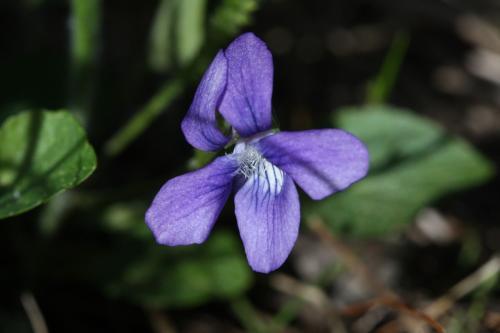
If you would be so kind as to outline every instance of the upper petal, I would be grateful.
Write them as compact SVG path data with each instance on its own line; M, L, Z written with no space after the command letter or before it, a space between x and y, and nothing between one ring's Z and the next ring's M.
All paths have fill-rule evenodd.
M369 167L369 156L367 148L360 140L350 133L336 129L324 129L322 130L312 130L297 132L280 132L266 137L259 141L256 145L265 158L282 169L291 176L298 185L313 199L318 200L346 188L366 175Z
M187 141L196 148L207 151L215 151L223 147L230 139L223 135L217 126L216 113L216 109L219 105L227 83L227 61L222 51L219 51L204 75L198 87L193 101L186 115L181 124L182 130Z
M203 242L207 237L222 209L232 189L233 176L237 168L237 164L234 159L224 156L216 159L211 163L203 168L177 177L170 180L162 187L154 199L146 214L146 223L152 231L158 243L166 245L186 245Z
M228 81L226 90L220 108L220 112L224 117L236 130L242 137L250 136L256 133L270 129L272 124L271 109L271 103L273 84L273 67L272 56L265 43L252 33L246 33L234 40L224 52L228 62Z
M291 178L278 168L265 161L260 167L265 169L260 169L244 183L235 196L235 211L240 233L244 246L248 261L253 270L258 272L267 273L280 267L289 255L297 238L300 220L300 209L297 191ZM267 163L267 167L262 166Z

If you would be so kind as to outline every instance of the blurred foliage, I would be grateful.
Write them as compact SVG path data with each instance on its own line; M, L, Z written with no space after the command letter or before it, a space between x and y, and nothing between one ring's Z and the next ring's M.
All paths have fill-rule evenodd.
M233 297L243 292L251 285L252 276L241 250L241 244L233 235L225 232L215 232L208 242L202 246L171 248L160 247L153 242L151 233L144 224L144 213L148 203L140 200L132 203L111 202L99 219L105 232L111 232L114 239L121 239L105 248L92 249L93 255L85 259L84 269L93 268L92 281L111 296L126 299L146 307L183 306L196 305L213 298ZM201 53L202 46L206 46L206 53L210 53L238 31L241 26L249 22L251 13L256 9L256 1L223 1L213 9L213 13L208 13L206 0L190 0L186 1L166 0L159 2L150 34L149 62L152 69L159 72L176 70L177 75L163 84L158 91L104 146L104 153L110 157L116 156L148 128L151 123L191 84L208 62L206 55ZM44 211L41 217L41 231L49 236L55 233L68 210L81 200L78 195L59 196ZM89 68L93 62L91 55L95 51L97 40L92 30L100 25L95 22L78 28L76 24L73 36L77 43L73 51L82 50L73 57L77 68ZM77 22L85 19L85 13L95 18L99 17L98 2L94 3L93 10L84 10L87 6L75 0L72 5ZM215 37L209 40L211 44L206 44L205 30L208 23L212 28L210 35ZM68 270L79 276L80 269L79 265ZM79 91L83 101L91 97ZM82 83L79 76L73 78L77 84ZM127 251L119 250L126 243ZM83 60L78 55L83 52L85 56ZM93 41L91 46L84 41ZM201 162L196 158L195 164Z
M76 66L87 66L94 61L96 54L96 49L98 45L98 39L101 16L100 18L100 0L72 0L71 3L73 16L71 30L73 35L71 40L72 40L71 56Z
M76 121L72 115L64 111L53 112L45 111L27 111L10 117L5 120L0 129L0 218L6 217L18 214L37 206L46 201L59 192L77 185L87 178L96 169L96 157L93 149L87 141L84 131Z
M261 0L223 0L215 12L211 19L211 26L215 35L220 35L225 38L237 34L241 27L250 23L252 13L256 11Z
M205 39L205 23L207 0L161 0L158 5L150 36L150 45L149 60L151 68L158 72L164 72L169 70L170 66L177 63L182 66L190 63L200 50Z
M166 70L172 63L173 50L181 50L179 43L183 43L182 50L178 61L184 65L178 68L178 75L164 84L154 96L120 129L109 139L104 148L105 153L111 157L119 155L153 123L193 81L198 80L214 53L214 49L221 48L228 38L233 35L251 20L251 15L257 8L258 0L222 0L211 15L208 27L207 39L211 42L206 48L205 52L200 51L200 55L192 64L189 60L195 54L202 43L204 29L200 28L203 20L201 13L205 6L200 0L196 0L196 9L185 8L186 4L180 5L182 9L182 18L178 17L170 11L177 13L176 1L172 0L172 2L160 3L150 37L151 42L150 51L150 65L157 70ZM186 27L194 35L190 35L188 40L179 41L179 38L187 38L184 36ZM166 31L159 30L168 27ZM206 53L210 54L208 58Z
M209 20L209 25L206 21L208 4L206 0L162 0L158 4L150 35L149 60L150 67L156 72L166 72L174 66L183 67L190 64L200 51L206 38L205 33L208 25L210 38L216 39L218 43L234 35L244 26L250 23L252 14L257 8L259 0L223 0L215 9Z
M152 97L146 105L142 108L113 136L107 142L104 147L104 151L106 155L113 157L119 154L132 142L146 130L161 113L165 111L165 108L173 102L185 89L185 79L181 76L166 83L155 96Z
M172 58L175 50L173 45L174 37L174 26L176 14L176 6L179 1L173 0L160 0L158 6L151 30L150 38L149 61L150 66L154 71L161 72L168 70L173 62Z
M143 221L143 217L147 204L138 202L112 204L103 213L103 226L107 232L134 238L133 254L125 257L131 259L126 261L116 259L112 256L123 257L122 251L111 252L111 257L105 259L112 265L117 262L123 263L103 277L105 291L114 297L125 298L142 305L150 307L181 306L190 306L197 305L212 298L229 298L234 297L244 291L251 285L252 275L242 251L241 243L234 234L222 230L214 233L204 245L200 246L174 247L160 247L152 242L152 235Z
M380 71L374 80L368 84L367 91L366 101L373 104L386 103L389 98L394 86L410 43L410 35L406 32L398 32L394 37L391 46L386 55Z
M217 231L203 246L192 246L188 248L171 249L167 248L159 249L157 245L153 244L134 261L128 262L123 267L123 271L105 286L105 291L114 297L125 298L144 306L153 307L182 306L182 307L198 305L213 298L232 298L243 292L250 287L252 280L252 275L245 258L240 251L241 246L239 240L232 234ZM111 279L113 275L109 274L107 278Z
M155 191L170 176L201 167L214 158L215 154L195 150L191 158L171 140L179 130L177 120L187 108L193 88L215 53L253 21L253 15L263 0L163 0L148 2L108 2L100 0L25 0L5 7L17 14L1 16L23 26L20 33L5 33L8 62L1 67L7 72L0 112L0 218L16 215L48 202L43 208L19 219L14 218L2 224L6 236L0 241L1 252L16 264L6 263L2 291L12 292L16 306L19 294L30 288L44 299L43 310L66 307L66 303L54 305L50 303L67 284L72 299L85 293L87 288L98 293L97 300L114 299L141 309L192 308L214 300L224 300L248 331L283 331L298 318L306 303L298 299L281 303L264 295L265 307L282 306L275 316L264 315L252 305L254 298L243 295L253 286L255 276L248 267L241 242L233 231L218 225L205 244L185 247L158 246L144 222L144 214ZM332 123L359 136L367 145L371 155L371 171L368 177L345 192L319 202L304 202L304 218L319 216L336 232L358 236L384 236L406 227L421 208L434 203L450 193L480 185L492 175L491 164L468 143L447 133L437 124L410 111L378 104L388 103L409 46L410 34L401 29L394 37L376 78L368 83L365 99L371 106L341 109L334 113ZM318 89L308 73L322 72L318 85L340 87L356 79L353 73L338 71L339 82L328 80L329 64L338 62L337 72L351 55L327 52L316 44L337 42L338 32L351 44L363 39L360 32L369 31L375 39L384 40L384 31L370 23L351 36L347 28L340 29L329 20L304 22L295 30L285 26L288 20L271 22L269 27L257 32L282 52L276 52L276 64L287 80L298 81L275 94L283 100L302 101L307 91ZM484 253L481 235L475 229L463 235L459 260L465 268L476 264ZM486 286L473 297L473 305L457 321L456 331L463 331L464 322L477 326L493 287ZM31 330L21 309L0 309L0 331L24 332ZM108 129L103 123L118 113L109 108L121 94L130 94L136 111L125 115L125 125L113 124ZM340 273L340 264L322 266L318 288L329 288ZM75 188L94 172L97 159L84 127L102 158L98 172L84 188ZM65 106L69 111L19 111L50 103ZM134 33L127 35L122 30L132 17L121 8L145 10L132 19ZM135 39L145 41L145 50L112 49ZM310 51L322 55L319 68L299 54ZM121 71L131 84L122 86L109 78ZM152 132L140 138L166 111L173 111ZM89 304L79 299L69 306L77 312ZM314 92L315 99L327 105L325 94ZM313 25L329 31L317 38ZM129 64L129 54L143 56L135 63ZM285 52L294 57L292 66L286 61ZM134 142L139 146L119 157ZM294 2L288 2L289 9L302 8ZM371 50L365 49L362 59L369 59ZM307 265L315 266L316 257L312 256ZM302 273L298 264L290 274ZM281 95L296 91L297 98ZM308 6L317 16L319 7ZM294 21L287 11L282 16ZM85 331L85 326L74 326L79 331ZM359 65L359 59L352 55L352 61Z
M193 156L189 159L189 160L187 164L188 165L188 169L193 170L199 169L200 168L204 166L213 160L216 156L216 154L212 152L207 152L196 149L195 148Z
M392 231L399 230L412 221L415 214L422 208L446 194L481 184L492 176L492 167L488 161L463 140L449 136L435 124L405 110L384 106L369 106L361 108L346 108L335 114L334 121L337 126L353 133L365 142L371 155L371 172L369 176L345 192L331 197L319 202L309 203L305 209L305 216L320 216L326 220L333 230L359 236L382 236Z
M74 114L86 125L92 105L93 96L95 87L94 82L96 71L96 65L98 52L101 23L101 0L71 0L71 7L72 11L71 26L71 77L69 97L69 107Z

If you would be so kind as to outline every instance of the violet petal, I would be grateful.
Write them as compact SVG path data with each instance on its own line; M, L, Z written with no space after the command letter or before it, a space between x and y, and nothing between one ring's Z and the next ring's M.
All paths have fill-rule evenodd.
M313 199L318 200L337 192L343 190L355 182L361 179L367 174L369 165L369 156L367 148L357 137L345 131L336 129L325 129L321 130L312 130L297 132L280 132L266 137L259 141L256 145L265 158L282 169L291 176L296 183Z
M247 180L237 193L235 197L235 211L240 233L244 246L248 261L253 270L258 272L267 273L280 267L286 259L291 251L297 238L300 220L300 206L297 191L291 178L282 171L268 162L263 162L268 164L266 170L261 173L260 177L258 172Z
M230 139L223 135L217 126L216 111L226 87L227 79L227 61L222 51L219 51L209 67L206 71L198 87L191 105L186 115L181 124L182 130L186 139L193 147L206 151L216 151L223 147Z
M203 242L208 236L226 201L232 189L233 177L238 166L234 159L225 156L220 157L201 169L171 179L160 189L146 215L146 222L153 233L158 243L165 245L186 245Z
M220 112L224 117L236 130L241 136L246 137L270 129L272 124L271 109L271 103L273 84L273 67L272 56L265 43L252 33L245 33L233 41L224 52L228 62L228 79L227 88L220 107Z

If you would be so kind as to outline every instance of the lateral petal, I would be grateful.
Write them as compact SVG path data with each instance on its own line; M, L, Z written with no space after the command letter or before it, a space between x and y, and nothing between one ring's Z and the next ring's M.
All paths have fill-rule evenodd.
M154 199L152 204L146 213L146 223L153 233L158 243L165 245L188 245L205 241L221 211L232 189L233 177L238 166L234 159L224 156L218 158L203 168L171 179L162 187Z
M235 197L235 211L240 233L244 246L248 261L253 270L258 272L267 273L280 267L286 259L294 246L298 234L300 219L300 206L297 191L291 178L281 170L267 162L263 162L268 164L266 168L262 163L258 172L248 179L238 191Z
M229 141L228 137L224 136L217 126L216 111L226 87L227 79L227 61L222 51L219 51L209 67L206 71L197 89L192 103L188 111L181 124L181 128L186 139L193 147L206 151L215 151L221 149Z
M288 173L299 186L313 199L318 200L337 192L343 190L366 175L369 167L369 153L364 144L354 135L339 129L324 129L322 130L312 130L296 132L280 132L263 138L255 144L266 159Z
M251 33L245 33L233 41L224 52L228 62L228 81L226 90L220 108L220 112L241 136L246 137L270 129L272 124L271 109L271 102L273 86L273 65L272 56L265 43L260 39Z

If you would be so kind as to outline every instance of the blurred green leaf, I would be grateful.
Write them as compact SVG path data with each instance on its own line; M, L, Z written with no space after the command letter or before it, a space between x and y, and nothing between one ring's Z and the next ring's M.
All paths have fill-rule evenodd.
M249 24L251 20L253 12L258 9L259 0L223 0L211 18L211 25L214 33L225 38L233 36L238 33L242 26Z
M174 35L174 26L176 11L176 7L179 1L177 0L161 0L158 5L151 30L150 38L149 63L152 69L157 72L163 72L168 70L173 63Z
M132 236L144 239L149 239L153 236L144 223L144 213L148 207L146 203L141 201L134 202L124 202L115 203L107 207L103 212L103 225L106 229L114 232L123 233Z
M183 0L179 2L176 33L177 47L177 55L180 65L185 65L190 63L199 52L205 38L205 20L206 0Z
M168 306L181 307L198 305L213 298L231 298L239 295L251 286L252 274L241 251L241 244L233 234L222 232L215 232L205 244L195 246L171 248L154 244L150 246L146 252L135 260L124 265L123 270L104 288L112 297L121 297L148 307L164 307Z
M224 231L214 232L204 244L190 246L168 247L159 245L154 242L152 234L144 222L144 215L148 203L137 201L113 204L103 211L101 226L107 231L128 238L129 246L120 241L120 248L125 245L126 249L109 254L102 259L110 264L104 264L100 259L94 264L96 268L106 266L106 268L97 279L99 284L104 282L104 289L110 296L124 298L147 307L163 307L167 306L180 307L197 305L215 298L230 298L238 296L248 288L252 281L252 275L242 251L241 241L231 233Z
M362 108L354 107L350 107L339 110L335 116L334 123L340 127L355 134L362 139L368 147L370 154L370 169L372 170L383 167L385 164L390 163L397 159L405 159L417 154L425 152L429 147L438 142L444 135L443 130L436 124L429 120L417 116L413 114L408 110L400 109L388 106L368 106Z
M205 20L207 0L163 0L159 3L151 31L149 59L151 68L155 71L160 72L166 72L173 64L178 64L182 66L188 65L195 57L199 52L205 39Z
M467 143L461 139L445 137L444 131L432 123L406 111L388 107L367 107L359 110L352 108L340 112L337 123L342 128L355 134L366 143L373 159L372 174L343 193L338 194L319 202L310 203L305 209L306 216L321 216L333 229L356 235L381 235L399 228L410 222L419 209L446 194L480 184L492 175L491 164L486 160Z
M96 65L98 53L100 29L101 29L101 0L71 0L71 9L72 15L70 23L71 41L71 75L69 99L70 111L86 126L92 106L92 101L94 93L94 81L96 73Z
M95 60L92 59L96 56L97 39L99 34L100 20L100 0L71 0L72 16L72 30L73 34L72 39L72 46L71 50L72 54L72 60L78 65L87 65Z
M210 17L210 22L207 35L211 40L203 51L189 66L184 66L174 78L164 84L154 96L121 128L105 143L104 152L109 157L115 157L125 150L130 144L146 130L157 117L167 110L173 101L182 94L187 86L193 80L199 80L199 70L205 70L209 63L208 50L211 58L214 54L212 48L220 48L222 44L227 42L227 38L234 36L242 27L250 22L252 13L257 9L259 0L223 0ZM151 46L151 50L160 50L154 57L170 56L166 53L162 55L161 50L171 50L170 46ZM165 32L164 38L159 31L157 36L152 36L153 40L166 40L169 33ZM157 60L159 64L170 64L170 60ZM164 18L167 22L162 25L174 24L169 20L174 18ZM152 29L160 31L161 23L159 28ZM169 7L173 12L175 7ZM171 43L175 42L170 37Z
M212 161L216 156L216 153L212 152L207 152L196 149L195 148L193 156L188 160L187 165L189 170L196 170L206 165Z
M259 312L248 299L242 297L234 300L230 304L233 312L239 320L246 332L259 333L269 333L273 331L269 324L263 320L261 315Z
M76 186L88 177L94 170L96 166L96 157L93 149L87 141L85 133L72 115L65 111L51 112L47 111L37 112L21 112L6 119L0 128L0 219L21 213L37 206L63 190Z

